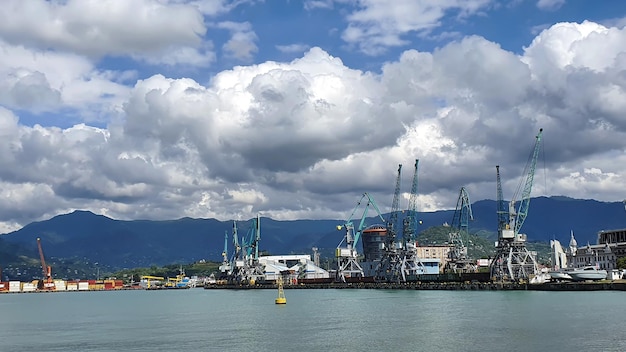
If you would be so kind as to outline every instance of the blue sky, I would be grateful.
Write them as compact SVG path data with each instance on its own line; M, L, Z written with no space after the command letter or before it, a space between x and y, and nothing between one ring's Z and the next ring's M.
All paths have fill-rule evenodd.
M259 213L277 219L344 218L364 191L373 194L383 211L388 211L397 164L404 164L404 207L415 160L420 159L420 210L453 209L460 187L467 188L472 200L494 199L494 165L501 164L506 196L522 181L524 164L538 129L544 128L543 184L534 187L533 196L561 195L610 201L625 199L626 81L626 3L622 1L528 0L497 1L493 0L352 0L264 1L242 0L31 1L7 0L0 18L0 160L0 233L77 208L121 219L171 219L185 216L245 220Z

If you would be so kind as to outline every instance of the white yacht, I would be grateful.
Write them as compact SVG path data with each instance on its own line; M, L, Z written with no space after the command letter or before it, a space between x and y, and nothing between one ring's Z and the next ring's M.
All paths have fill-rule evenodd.
M606 270L600 269L594 266L587 266L579 268L574 268L567 271L567 274L575 281L598 280L602 280L606 279L608 274Z

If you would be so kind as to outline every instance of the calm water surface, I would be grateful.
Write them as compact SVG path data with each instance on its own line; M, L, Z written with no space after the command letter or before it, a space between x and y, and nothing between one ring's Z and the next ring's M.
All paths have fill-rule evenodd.
M68 292L0 295L0 351L254 351L552 351L626 351L626 331L623 327L626 315L626 292L454 291L374 290L286 290L287 305L274 305L276 290L191 290L144 291Z

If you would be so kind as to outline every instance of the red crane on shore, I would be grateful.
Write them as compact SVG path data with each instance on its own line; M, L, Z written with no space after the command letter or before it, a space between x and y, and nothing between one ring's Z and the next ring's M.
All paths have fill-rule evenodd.
M40 285L39 283L37 288L47 290L54 290L55 288L51 275L51 267L46 265L40 238L37 238L37 243L41 262L43 275L44 279L40 281Z

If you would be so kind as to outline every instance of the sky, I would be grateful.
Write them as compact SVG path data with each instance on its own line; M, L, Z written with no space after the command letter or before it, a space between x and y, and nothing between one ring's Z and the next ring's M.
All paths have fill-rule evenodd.
M626 199L626 1L616 0L264 0L4 0L0 21L0 233L9 233L27 224L80 209L118 219L172 220L184 217L246 220L258 215L279 220L310 219L348 219L364 192L369 192L382 212L390 212L398 166L402 164L400 209L407 209L416 159L418 163L418 212L455 209L461 186L467 190L471 201L496 198L496 165L500 166L504 199L516 199L515 190L527 178L524 169L540 128L543 132L531 196L563 196L612 202Z

